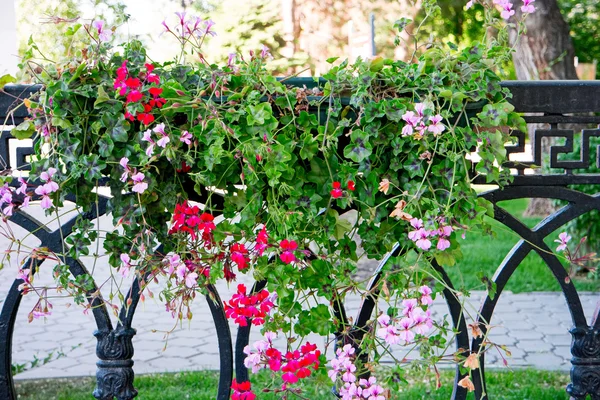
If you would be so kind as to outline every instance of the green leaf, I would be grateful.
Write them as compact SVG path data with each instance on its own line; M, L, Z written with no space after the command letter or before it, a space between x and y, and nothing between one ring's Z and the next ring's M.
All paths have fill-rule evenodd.
M267 119L269 119L272 115L272 109L270 103L261 103L255 106L250 105L247 108L248 113L247 120L248 125L252 126L259 125L263 125Z
M16 138L20 140L27 139L31 138L31 137L35 132L35 127L32 121L26 120L20 124L16 127L12 129L11 134Z
M332 64L337 60L340 58L338 57L329 57L331 58L327 58L326 61L327 63Z
M95 107L99 104L103 103L111 99L109 97L102 86L98 86L97 91L98 91L98 95L96 100L94 103L94 107Z
M105 158L109 158L114 148L114 143L110 136L104 133L98 142L98 150L100 155Z
M66 129L72 126L71 122L69 120L61 118L54 116L52 119L52 125L59 127L63 129Z
M0 77L0 90L3 90L4 86L9 83L14 83L16 82L16 78L8 74L6 74Z

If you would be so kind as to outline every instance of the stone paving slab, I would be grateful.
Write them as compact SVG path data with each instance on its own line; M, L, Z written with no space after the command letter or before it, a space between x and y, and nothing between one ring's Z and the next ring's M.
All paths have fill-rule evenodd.
M564 370L570 369L570 316L561 293L538 293L514 294L506 291L500 298L491 325L490 341L507 345L512 354L507 360L509 366ZM27 314L38 300L33 296L24 296L16 323L13 344L13 363L28 363L36 357L42 359L52 353L55 360L17 375L16 379L81 376L94 375L96 359L95 352L96 340L93 335L95 324L92 314L84 314L81 307L70 305L70 300L65 298L53 298L53 315L45 320L35 320L31 323L27 323ZM135 349L134 370L137 374L159 372L205 369L219 369L219 357L216 331L206 301L199 296L192 306L193 320L177 323L164 309L164 305L154 299L149 298L139 306L133 321L137 334L133 340ZM0 271L0 299L4 298L15 277L19 260L14 256ZM589 321L600 297L599 293L581 293L581 301ZM465 312L468 319L477 313L484 292L473 292L471 298L465 300ZM100 257L93 274L97 282L109 282L105 258ZM37 284L51 284L52 264L43 264ZM443 299L438 298L432 308L436 319L449 313ZM348 316L355 316L361 299L355 295L347 300ZM499 355L491 353L486 357L486 367L503 367L503 360ZM237 284L229 286L222 282L217 287L222 299L229 299ZM315 336L308 339L323 348L331 342L331 338ZM110 217L103 217L94 222L102 229L110 228ZM257 328L251 334L251 343L261 337ZM399 348L394 355L401 358L406 354L406 349ZM9 247L6 239L0 239L0 249ZM87 266L95 265L92 257L83 260ZM35 240L30 238L25 242L35 247ZM130 282L117 282L127 288ZM280 338L279 346L284 347L284 339ZM230 329L235 332L236 327L230 323ZM117 318L112 316L114 324Z

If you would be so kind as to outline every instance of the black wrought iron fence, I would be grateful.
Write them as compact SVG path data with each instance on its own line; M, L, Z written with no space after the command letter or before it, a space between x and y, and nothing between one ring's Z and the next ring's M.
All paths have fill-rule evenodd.
M510 154L525 153L526 142L531 146L530 160L508 163L514 172L514 180L507 188L488 191L481 195L494 204L495 218L521 238L499 266L493 279L496 285L496 295L485 297L477 317L483 330L492 323L494 310L507 283L526 256L533 252L540 256L556 279L564 295L572 321L572 329L563 333L572 337L571 382L565 390L575 399L584 399L588 394L595 400L600 398L600 307L595 310L590 323L586 319L580 298L564 267L543 240L567 223L591 210L600 210L600 197L571 189L569 185L591 185L600 183L600 174L586 173L592 162L600 169L600 159L590 161L590 138L600 136L600 129L583 129L580 134L571 129L560 129L559 124L600 125L600 101L600 81L549 81L527 82L513 81L502 84L513 93L512 102L517 111L526 113L526 123L546 125L532 131L531 138L524 132L517 133L517 144L507 149ZM132 301L127 311L122 308L118 324L113 326L105 306L94 288L88 292L96 324L97 386L93 395L98 399L133 399L137 394L134 385L134 350L132 339L136 332L132 324L134 313L139 300L139 283L136 279L129 291ZM240 327L237 333L235 360L232 337L217 289L211 285L207 299L217 331L220 355L220 378L217 399L229 399L234 370L239 381L247 379L243 349L249 342L250 327ZM18 287L23 281L16 279L3 303L0 319L0 399L16 399L11 370L13 332L22 295ZM497 202L522 198L549 198L563 201L566 205L531 229L499 206ZM456 348L477 352L483 344L482 337L471 339L460 303L451 290L452 282L441 266L436 267L448 288L444 293L454 328L458 332L454 339ZM67 236L75 222L74 218L53 231L42 228L43 224L28 214L16 213L11 221L35 235L45 247L58 253L62 250L61 238ZM30 86L7 86L0 95L0 118L9 125L20 124L27 116L25 107L9 113L19 101L38 88ZM20 147L13 151L16 141L6 127L0 138L0 158L6 166L21 170L27 170L27 156L33 153L32 148ZM357 334L372 316L378 293L373 291L362 303L355 325ZM485 390L484 358L482 353L481 374L473 374L477 399L495 396ZM86 267L80 260L65 258L65 262L74 276L87 274ZM457 384L463 376L457 367L452 399L464 399L468 393ZM106 213L106 198L101 199L98 209L85 215L90 221ZM548 147L546 154L542 145L543 138L561 138L561 144ZM580 139L579 153L565 161L559 155L573 153L575 142ZM345 308L339 303L333 313L345 319ZM555 172L549 174L538 168L546 163ZM370 287L375 288L380 275L376 272ZM28 259L25 268L37 268L37 264ZM267 283L257 282L253 290L259 290ZM477 177L474 183L485 183L484 177ZM388 261L385 257L380 268Z

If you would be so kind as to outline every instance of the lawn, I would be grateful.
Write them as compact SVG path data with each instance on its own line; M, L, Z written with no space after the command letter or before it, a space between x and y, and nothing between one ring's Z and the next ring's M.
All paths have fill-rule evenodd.
M476 234L468 234L465 240L460 244L465 258L455 266L447 270L454 284L458 288L462 287L471 290L479 289L483 291L484 287L477 275L482 272L491 278L506 255L518 241L519 237L502 224L492 220L494 227L495 236L488 236ZM515 292L548 291L559 291L560 287L548 268L537 254L530 253L524 261L517 269L505 289ZM527 226L534 227L542 218L524 218L522 214L527 205L527 198L500 202L500 206L523 222ZM600 280L593 280L586 277L576 277L574 280L576 288L581 291L597 291L600 287ZM554 250L556 246L553 242L560 232L557 232L545 241Z
M501 371L499 372L488 372L488 390L490 394L495 394L494 398L501 398L505 400L554 400L569 399L564 389L569 380L566 373L531 370ZM136 376L136 387L140 393L137 399L144 400L176 400L185 399L202 400L215 399L218 375L214 370L171 374ZM68 400L91 399L94 383L93 378L74 378L72 379L62 379L27 381L21 381L17 383L18 398L24 400L45 400L49 399ZM442 388L435 391L433 382L417 380L402 388L401 392L392 394L391 399L414 400L412 399L449 400L451 395L453 374L449 371L442 371ZM328 382L319 391L313 385L307 384L303 397L289 396L290 399L332 400L336 398L324 387ZM254 387L259 387L271 379L265 373L252 378ZM281 395L259 393L258 398L268 400L281 398ZM327 379L325 376L313 379Z

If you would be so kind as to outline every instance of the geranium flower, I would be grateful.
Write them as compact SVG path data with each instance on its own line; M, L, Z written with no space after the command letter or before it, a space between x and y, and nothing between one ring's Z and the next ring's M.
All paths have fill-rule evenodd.
M559 234L559 239L554 240L554 242L559 243L559 245L556 249L556 251L562 251L567 249L567 245L570 240L571 240L571 236L566 233L567 232L561 232L563 233Z
M100 41L109 41L112 35L112 31L104 29L104 24L106 23L102 20L97 20L92 23L92 26L97 30L99 37Z
M293 252L297 249L298 245L294 240L289 240L285 239L280 242L280 246L284 251L280 254L280 258L285 264L289 264L297 260Z
M533 4L531 4L535 2L535 0L523 0L523 4L521 8L521 11L524 13L531 13L535 12L535 8Z
M379 183L379 187L378 189L385 194L389 191L390 181L386 178L385 178Z
M343 192L341 189L341 183L337 181L334 181L332 184L333 189L330 192L331 196L335 199L342 197L343 193Z
M132 269L131 260L128 254L124 253L120 254L121 265L118 271L120 275L124 278L128 278L130 271L131 267Z
M143 173L139 172L132 176L132 177L134 184L132 191L142 194L148 187L148 185L144 180L145 176Z

